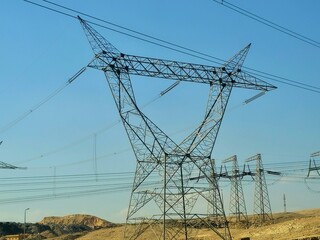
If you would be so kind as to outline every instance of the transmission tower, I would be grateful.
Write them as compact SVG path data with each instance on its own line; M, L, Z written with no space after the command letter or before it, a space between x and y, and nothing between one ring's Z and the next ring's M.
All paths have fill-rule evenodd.
M247 161L245 162L256 161L256 168L255 173L251 173L252 176L254 176L255 183L254 200L254 207L255 221L261 223L262 223L268 220L272 220L272 214L270 202L268 192L263 165L262 162L261 154L257 154L257 155L251 157L246 160Z
M320 177L320 166L317 166L316 163L316 158L319 157L320 157L320 151L313 153L310 155L309 168L308 172L307 177L309 177L311 172L315 171Z
M159 59L124 54L119 51L90 26L87 22L79 18L96 58L89 66L104 72L137 161L136 170L127 217L127 228L125 232L125 239L137 239L146 238L146 234L154 234L153 238L148 235L148 239L190 239L195 236L199 228L209 228L222 239L232 239L227 223L219 191L217 191L218 202L213 202L207 195L213 189L218 189L218 184L210 177L211 167L211 155L232 88L236 87L268 91L276 88L242 71L241 67L250 47L250 44L242 50L221 67L216 67ZM175 142L143 113L137 104L129 75L135 75L162 78L186 82L207 84L209 88L209 97L204 118L200 125L187 137L179 144ZM224 218L225 228L221 230L212 222L203 208L208 203L215 205L219 214ZM156 176L158 180L158 185L151 185L150 180L154 181ZM204 178L192 180L200 173Z
M216 172L215 160L213 158L211 161L211 167L210 176L212 180L215 184L210 183L209 181L210 190L208 193L208 199L209 199L207 207L208 218L214 223L216 224L216 226L222 227L226 224L225 220L225 216L221 214L221 210L219 209L224 209L223 202L223 198L222 193L219 188L218 181L221 175ZM220 200L221 197L221 202Z
M226 163L231 162L232 164L232 170L231 175L227 174L227 176L230 180L231 184L230 201L230 205L229 207L230 211L229 215L233 217L235 217L236 222L243 222L247 224L248 220L245 202L242 185L241 181L243 177L243 173L240 173L238 164L237 157L235 154L234 156L230 157L229 158L224 160L222 163Z

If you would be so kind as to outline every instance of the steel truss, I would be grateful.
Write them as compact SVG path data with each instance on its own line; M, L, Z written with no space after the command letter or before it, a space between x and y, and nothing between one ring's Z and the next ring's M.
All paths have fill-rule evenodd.
M320 177L320 166L317 166L316 163L316 158L319 157L320 157L320 151L313 153L310 155L309 166L307 177L307 178L309 177L311 172L315 171ZM312 165L313 163L313 167Z
M121 118L137 160L136 170L127 217L127 227L125 233L125 239L190 239L195 236L198 229L203 228L209 228L222 239L232 239L228 226L219 191L215 191L218 196L214 199L210 196L212 189L217 190L218 186L216 181L211 177L211 155L229 98L233 87L237 87L267 91L274 89L275 87L252 76L242 71L241 67L250 47L250 44L242 50L221 67L216 67L151 58L127 55L120 52L89 25L79 17L81 23L96 58L89 66L103 71L106 77ZM209 88L209 96L205 116L200 125L187 137L180 144L176 143L147 117L137 105L130 78L131 74L136 75L207 84ZM208 203L215 206L216 211L223 219L223 226L220 226L208 216L204 208ZM198 174L204 175L203 179L192 180ZM157 185L150 185L150 181L157 177ZM152 234L151 238L148 234Z
M213 158L211 161L211 172L210 177L212 181L212 182L209 183L210 189L208 198L209 198L207 209L208 218L217 225L221 227L225 225L225 215L222 215L220 209L224 209L223 206L223 198L222 193L219 188L218 181L220 179L220 175L216 171L216 166L215 161ZM200 176L196 179L200 179L205 177L204 176Z
M256 168L255 173L251 173L250 175L254 176L255 185L254 198L254 221L260 224L268 220L272 220L273 219L272 214L268 191L265 176L265 172L263 166L261 155L262 154L257 154L247 159L246 162L255 161L256 161Z
M244 175L240 172L236 155L224 160L222 163L226 163L231 162L232 164L232 172L229 176L228 172L226 177L230 179L231 184L230 201L230 205L229 207L230 211L229 215L233 217L234 217L236 222L243 222L248 225L248 220L245 202L242 185L241 181Z

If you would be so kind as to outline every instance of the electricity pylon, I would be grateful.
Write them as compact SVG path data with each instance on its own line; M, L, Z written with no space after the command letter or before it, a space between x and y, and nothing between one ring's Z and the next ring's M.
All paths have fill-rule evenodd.
M263 165L262 161L261 154L257 154L247 159L246 162L255 161L256 161L256 166L255 173L251 173L251 174L254 178L255 183L254 200L254 206L255 222L257 222L261 224L267 220L273 220L270 202L268 192Z
M319 157L320 157L320 151L313 153L310 155L309 167L307 177L309 177L311 172L316 171L319 176L320 176L320 166L317 166L316 163L316 158ZM312 165L313 163L313 167Z
M229 215L235 218L236 222L243 222L246 224L248 223L248 219L247 214L245 202L242 185L242 181L243 175L244 174L240 173L237 159L237 156L235 155L223 160L222 163L226 163L231 162L232 166L231 175L227 174L227 176L230 180L231 184L230 201L230 205L229 207L230 211Z
M224 209L223 204L223 198L222 193L221 193L219 188L218 181L221 175L216 172L215 161L213 158L211 161L211 167L210 176L214 184L210 183L209 182L210 187L210 191L208 193L208 203L207 208L208 218L218 226L220 227L225 226L226 222L224 221L226 220L224 215L221 215L221 210L219 209ZM221 200L220 202L220 198L221 196ZM200 175L199 178L201 178Z
M89 66L104 72L115 102L135 155L137 163L132 192L126 220L128 226L125 232L124 239L137 239L141 238L156 239L189 239L196 236L196 230L202 227L211 229L222 239L232 239L227 223L219 191L218 202L212 202L208 195L212 188L218 189L217 183L210 177L211 167L211 155L214 145L232 89L236 87L268 91L276 88L242 71L241 67L250 47L250 44L242 50L221 67L217 67L159 59L124 54L119 51L97 32L85 21L79 17L81 23L96 58ZM204 119L194 131L179 144L175 142L143 113L137 104L129 75L135 75L162 78L186 82L207 84L209 88L209 97ZM220 215L224 218L225 228L223 233L209 218L204 207L209 202L217 207ZM158 185L150 185L150 179L154 181L155 176L158 180ZM200 174L205 177L196 181L191 179ZM153 233L152 237L145 235Z

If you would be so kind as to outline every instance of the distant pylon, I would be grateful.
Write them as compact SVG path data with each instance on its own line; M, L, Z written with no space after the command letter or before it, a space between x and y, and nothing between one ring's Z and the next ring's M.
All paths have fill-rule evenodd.
M317 166L316 163L316 158L319 157L320 157L320 151L313 153L310 155L309 168L308 172L307 177L309 177L311 172L316 171L320 177L320 171L319 173L320 167L320 166ZM312 165L313 163L313 167Z
M233 217L235 217L236 222L243 222L247 223L249 221L248 220L243 190L241 181L244 174L240 173L236 155L233 156L225 160L221 163L226 163L231 162L232 164L232 170L231 175L227 174L227 176L230 180L231 184L230 203L229 209L230 209L229 215Z
M254 176L255 183L254 200L254 209L255 219L254 217L255 222L263 223L267 220L273 220L270 202L268 192L262 161L261 154L255 154L257 155L251 157L246 160L246 162L255 161L256 161L256 168L255 172L256 173L250 174Z
M211 158L211 171L210 175L213 183L210 188L211 189L208 193L208 199L210 199L208 202L208 217L209 217L211 221L215 222L218 226L222 226L225 224L225 220L219 209L224 209L223 205L223 201L219 201L221 196L221 200L223 200L222 196L222 192L219 192L219 188L218 181L220 177L219 174L217 174L215 166L215 160Z

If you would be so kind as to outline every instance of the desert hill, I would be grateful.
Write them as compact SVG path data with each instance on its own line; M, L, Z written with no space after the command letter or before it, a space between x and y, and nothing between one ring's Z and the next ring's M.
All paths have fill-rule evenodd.
M75 215L69 215L62 217L58 217L54 216L50 217L46 217L41 221L38 223L45 225L50 225L54 224L59 225L81 225L86 226L92 229L103 228L110 227L114 225L113 223L107 221L97 217L89 215L77 214L73 214Z
M89 215L76 214L62 217L46 217L38 223L33 224L29 223L26 224L26 231L27 235L26 239L32 240L41 239L61 239L65 239L72 240L86 234L91 231L102 228L106 228L110 227L115 226L115 224L97 217ZM24 228L24 224L21 223L5 222L0 224L0 240L4 240L9 235L22 235Z
M230 229L233 239L234 240L239 240L243 238L250 238L250 240L320 240L320 209L311 209L302 211L283 213L279 213L273 214L274 220L267 222L261 226L258 226L252 223L248 228L242 227L238 227L234 224L232 224ZM116 240L123 240L124 226L117 226L112 228L104 228L94 231L89 232L86 234L77 238L79 240L105 240L109 239ZM193 238L193 240L220 240L211 230L201 229L197 238ZM139 240L148 240L153 239L151 231ZM63 238L54 238L51 240L63 240Z
M63 217L46 217L41 222L34 224L27 224L28 240L44 239L57 240L73 240L77 239L82 240L122 240L124 232L124 225L117 225L96 217L88 215L75 214ZM312 209L295 212L281 213L273 214L273 220L265 223L261 226L251 223L248 227L240 226L231 222L230 229L233 240L239 240L245 238L252 240L320 240L320 209ZM6 239L2 236L5 234L18 234L23 232L22 223L0 223L0 240ZM192 240L221 240L211 230L205 229L200 229L197 236ZM151 230L147 231L141 240L149 240L154 238Z

